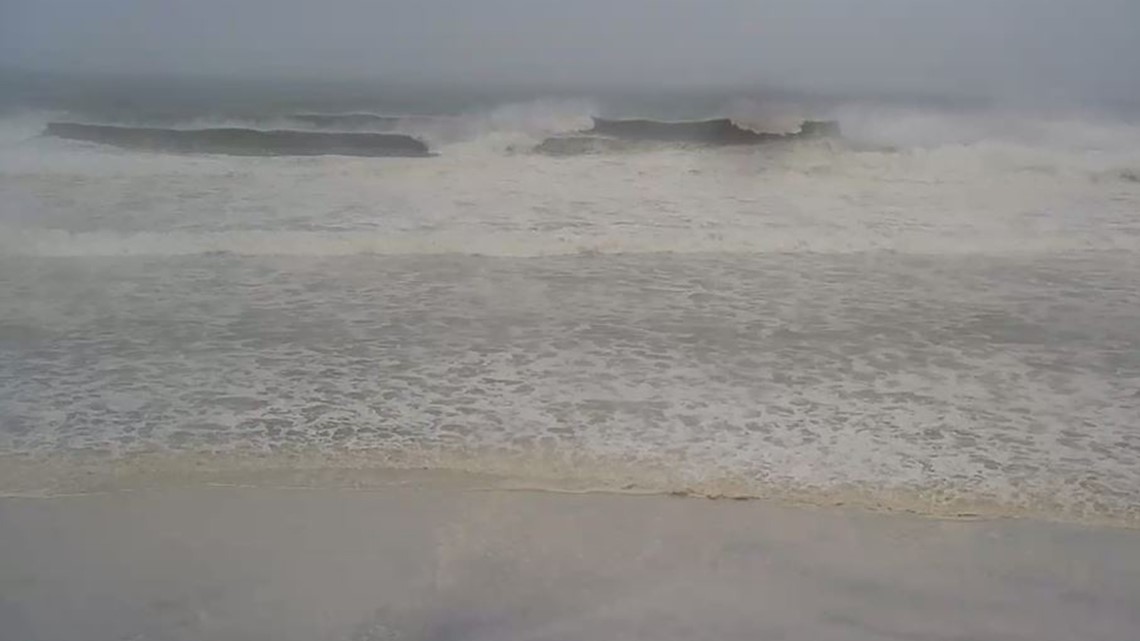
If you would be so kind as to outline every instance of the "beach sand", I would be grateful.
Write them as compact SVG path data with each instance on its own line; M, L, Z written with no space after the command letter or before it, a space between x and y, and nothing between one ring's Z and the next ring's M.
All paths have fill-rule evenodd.
M0 638L7 640L362 640L800 639L1027 640L1123 640L1140 638L1140 531L1020 520L944 520L833 508L802 508L752 501L471 489L460 484L410 481L364 491L230 486L166 488L49 498L0 498Z

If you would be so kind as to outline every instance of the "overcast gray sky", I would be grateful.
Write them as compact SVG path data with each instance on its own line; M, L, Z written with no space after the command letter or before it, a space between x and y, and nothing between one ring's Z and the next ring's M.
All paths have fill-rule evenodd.
M639 86L750 83L830 90L967 92L1046 97L1096 96L1115 99L1140 99L1140 0L158 0L0 0L0 60L8 66L60 70L397 78L430 81L494 81L572 83L627 83Z

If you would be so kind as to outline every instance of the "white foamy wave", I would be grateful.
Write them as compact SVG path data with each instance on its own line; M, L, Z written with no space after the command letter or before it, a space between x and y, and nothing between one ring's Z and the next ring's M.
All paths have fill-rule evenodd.
M0 148L0 252L9 255L81 256L178 255L225 252L243 255L464 254L535 256L581 253L806 252L1004 253L1133 249L1140 245L1140 146L1129 147L1130 128L1095 127L1078 138L1101 143L1099 152L1053 142L1032 144L995 138L914 146L894 150L881 148L894 137L886 123L870 120L854 130L855 144L825 141L777 147L718 149L673 148L561 158L502 150L557 129L579 127L590 106L572 103L515 105L446 124L458 129L439 157L426 159L264 158L136 153L92 144L26 136ZM10 132L27 131L28 124L5 124Z
M1037 115L1006 111L951 111L908 108L863 104L853 104L834 108L827 113L842 123L845 137L858 141L901 148L965 145L989 142L1071 151L1136 152L1140 147L1140 125L1107 119L1093 115Z
M1047 155L1067 166L1083 163L1096 165L1097 170L1121 168L1125 172L1140 168L1140 124L1116 121L1089 115L1044 116L1005 111L954 111L883 106L875 104L850 104L824 109L811 109L793 103L734 99L706 117L728 117L740 125L753 130L780 133L793 132L807 119L832 119L839 122L844 139L855 148L906 151L965 147L987 153L999 148L1013 154L1037 155L1047 166ZM588 99L544 99L506 104L456 115L385 115L398 119L391 131L418 136L436 148L462 153L465 149L491 151L516 150L550 136L581 131L592 127L591 117L604 112L604 105ZM210 114L159 124L176 129L224 128L275 129L321 129L283 114L254 118L238 118ZM35 140L51 120L88 121L82 115L56 112L27 112L0 118L0 150ZM155 122L127 116L113 121L97 119L99 123L132 126L153 126Z
M450 118L425 121L409 126L408 131L418 134L435 146L449 151L476 150L502 151L521 145L534 145L547 136L590 128L592 114L597 113L597 105L587 100L564 99L560 100L541 100L504 104L491 109L477 111Z
M1029 170L1050 173L1070 173L1098 181L1116 179L1129 180L1140 166L1140 125L1089 115L1044 116L1006 111L958 112L864 105L847 105L833 110L828 114L842 123L844 138L857 147L885 149L957 156L960 166L972 165L990 172Z
M739 98L734 98L725 104L721 113L714 115L728 117L735 123L745 128L759 132L785 134L798 132L804 120L816 119L818 115L811 110L793 102Z
M792 103L733 100L712 117L726 115L742 127L757 131L784 133L797 131L803 121L818 117L839 121L844 143L830 146L830 150L886 151L910 154L900 162L897 158L865 156L856 159L861 163L881 161L904 171L909 159L916 170L936 169L953 180L961 172L984 172L994 175L1005 171L1073 174L1079 179L1135 181L1140 172L1140 125L1080 116L1037 116L1008 112L959 112L852 105L814 111ZM539 101L501 106L488 112L469 114L453 120L446 130L419 129L423 137L452 153L525 149L548 136L581 131L591 127L591 116L600 112L599 106L588 101ZM754 149L724 150L729 154L749 153L795 160L798 156L775 153L763 146Z

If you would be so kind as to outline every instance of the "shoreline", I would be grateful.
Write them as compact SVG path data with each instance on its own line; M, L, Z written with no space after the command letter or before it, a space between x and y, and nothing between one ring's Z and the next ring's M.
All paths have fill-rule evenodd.
M497 492L541 493L550 495L683 498L710 502L753 503L780 508L854 511L877 515L897 515L936 520L965 521L1020 520L1030 522L1140 531L1140 506L1134 506L1133 512L1105 510L1091 513L1041 497L1023 497L1020 504L957 489L890 487L851 484L825 488L800 487L739 477L688 480L674 473L668 461L615 462L594 457L571 458L530 454L422 452L415 456L369 451L335 453L296 451L285 453L138 453L111 458L88 455L0 455L0 498L48 499L158 490L193 490L199 488L238 488L272 490L380 491L396 488L455 491L462 493Z

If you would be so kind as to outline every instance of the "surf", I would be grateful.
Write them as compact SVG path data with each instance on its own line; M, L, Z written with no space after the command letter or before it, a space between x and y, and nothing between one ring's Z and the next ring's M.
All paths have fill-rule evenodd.
M758 131L741 126L729 118L688 121L667 121L647 119L612 119L592 117L592 128L565 135L548 137L534 148L535 152L553 155L572 155L618 151L645 144L675 144L711 147L748 146L795 141L834 138L840 138L840 128L838 122L804 120L797 131L785 133Z
M631 119L617 120L594 117L592 129L582 132L586 135L597 135L629 140L658 142L701 143L715 145L746 145L795 139L834 136L839 136L839 124L831 121L804 121L796 133L772 133L755 131L740 126L729 118L695 121L662 121L646 119Z
M409 135L386 133L367 133L319 132L288 130L262 130L242 128L176 129L85 124L65 122L50 122L42 133L50 137L109 145L128 149L180 153L216 154L242 156L311 156L330 155L376 157L425 157L431 155L428 146L420 140Z

